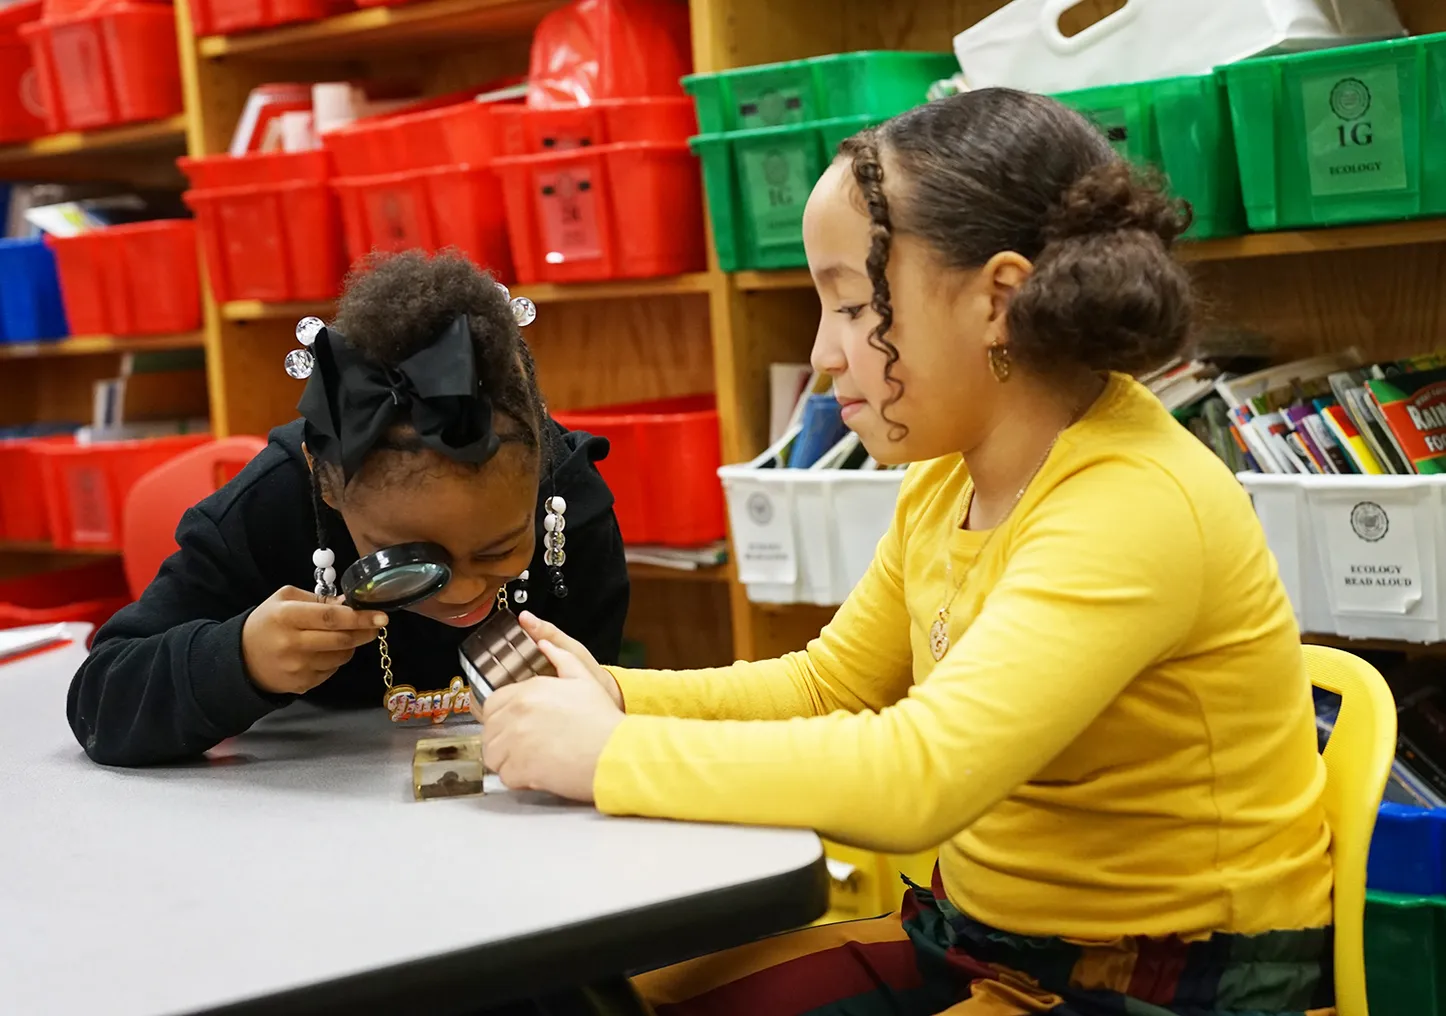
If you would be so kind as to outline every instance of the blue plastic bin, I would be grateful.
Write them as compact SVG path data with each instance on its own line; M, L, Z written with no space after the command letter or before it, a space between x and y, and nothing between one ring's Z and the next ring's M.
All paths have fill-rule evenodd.
M1381 806L1373 836L1368 865L1367 884L1373 890L1407 895L1446 896L1446 810L1432 810L1386 802Z
M0 239L0 341L13 343L62 338L69 332L63 306L54 256L41 238L28 239Z

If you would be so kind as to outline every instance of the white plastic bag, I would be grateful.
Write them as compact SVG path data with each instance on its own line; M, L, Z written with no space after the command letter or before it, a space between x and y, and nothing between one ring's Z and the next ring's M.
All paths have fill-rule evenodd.
M1268 53L1297 51L1404 36L1405 31L1390 0L1126 0L1122 8L1069 38L1062 34L1060 21L1080 0L1015 0L955 37L954 49L970 88L1001 86L1048 94L1089 87L1205 73L1217 66Z

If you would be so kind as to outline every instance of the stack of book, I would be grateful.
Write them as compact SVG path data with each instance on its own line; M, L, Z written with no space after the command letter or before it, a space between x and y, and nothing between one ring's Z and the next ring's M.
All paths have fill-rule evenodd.
M1235 471L1283 474L1364 475L1446 473L1446 353L1429 353L1397 361L1366 364L1354 349L1343 353L1302 360L1239 376L1219 371L1203 392L1208 366L1197 361L1146 381L1183 422Z

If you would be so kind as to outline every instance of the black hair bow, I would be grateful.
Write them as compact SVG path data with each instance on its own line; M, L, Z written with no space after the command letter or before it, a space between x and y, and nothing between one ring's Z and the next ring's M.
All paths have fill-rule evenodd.
M312 348L317 362L297 407L304 418L306 445L314 457L341 467L345 482L356 476L369 453L393 425L406 422L414 428L421 443L452 460L481 464L495 456L500 442L493 429L493 410L490 400L479 392L474 350L467 315L459 315L438 338L393 368L379 365L351 346L338 331L321 329Z

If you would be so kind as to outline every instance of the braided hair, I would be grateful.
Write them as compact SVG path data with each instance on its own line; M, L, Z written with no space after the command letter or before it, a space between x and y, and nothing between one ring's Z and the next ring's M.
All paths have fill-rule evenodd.
M885 355L884 377L892 392L879 414L891 427L890 438L896 442L907 436L908 427L889 418L887 410L902 398L904 385L892 372L901 354L888 336L893 324L892 296L887 271L892 245L893 227L890 219L889 202L883 190L884 173L875 132L867 130L843 141L840 154L851 161L853 177L864 200L870 223L870 248L866 261L866 268L873 290L870 305L879 321L868 337L870 346Z

